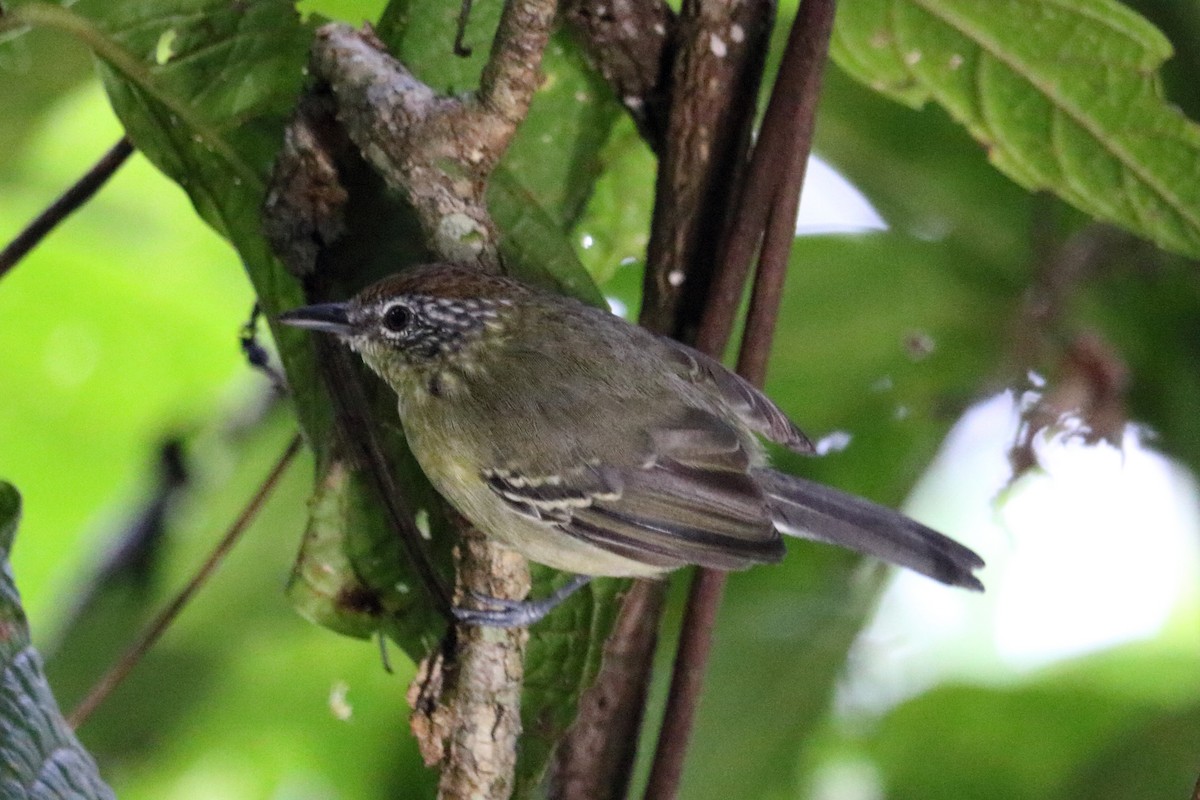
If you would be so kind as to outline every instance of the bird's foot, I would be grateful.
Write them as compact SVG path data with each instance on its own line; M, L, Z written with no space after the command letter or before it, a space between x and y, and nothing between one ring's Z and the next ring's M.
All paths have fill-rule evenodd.
M571 595L590 581L591 576L576 575L565 585L541 600L513 600L493 597L469 591L470 598L481 607L473 608L458 606L453 608L454 617L462 624L501 628L527 627L541 620Z

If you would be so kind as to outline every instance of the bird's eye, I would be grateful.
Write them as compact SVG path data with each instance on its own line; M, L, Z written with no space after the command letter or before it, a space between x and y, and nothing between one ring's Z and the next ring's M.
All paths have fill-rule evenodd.
M401 305L393 305L383 314L382 323L384 327L393 332L400 332L407 328L411 320L412 316L409 309Z

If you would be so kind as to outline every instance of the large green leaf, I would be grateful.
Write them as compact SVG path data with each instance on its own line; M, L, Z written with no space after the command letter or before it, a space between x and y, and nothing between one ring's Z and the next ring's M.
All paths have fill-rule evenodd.
M12 485L0 481L0 794L7 798L37 798L69 800L73 798L111 798L116 797L100 778L95 761L79 742L59 710L44 674L41 656L31 645L28 629L8 561L20 514L20 497Z
M1049 189L1095 218L1116 223L1169 249L1195 256L1200 252L1200 128L1164 100L1156 70L1172 54L1169 42L1148 22L1115 0L1007 0L985 3L974 0L858 0L841 8L831 51L841 67L876 90L915 107L932 99L943 106L987 148L989 159L1003 172L1028 189Z

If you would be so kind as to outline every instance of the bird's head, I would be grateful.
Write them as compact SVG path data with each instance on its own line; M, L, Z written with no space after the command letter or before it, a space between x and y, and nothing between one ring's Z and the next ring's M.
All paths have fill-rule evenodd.
M531 290L510 279L451 264L433 264L412 268L368 287L349 301L308 306L280 314L277 321L293 326L335 334L361 355L366 363L395 386L402 373L441 369L454 366L465 367L478 358L488 343L503 339L505 327L522 296Z

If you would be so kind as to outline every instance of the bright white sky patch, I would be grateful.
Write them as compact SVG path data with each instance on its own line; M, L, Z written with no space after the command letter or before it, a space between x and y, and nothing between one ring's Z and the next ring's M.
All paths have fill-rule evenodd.
M834 233L857 233L874 230L885 230L889 227L876 210L861 192L831 166L816 155L811 155L808 162L804 187L798 212L795 232L798 236Z
M1039 455L1046 472L1022 478L999 508L1000 522L1012 537L1013 554L996 597L994 636L999 657L1016 668L1038 667L1048 662L1156 635L1167 621L1183 591L1198 578L1200 526L1194 501L1196 487L1181 469L1128 434L1123 452L1104 444L1092 449L1077 441L1047 445Z
M1007 453L1016 432L1018 413L1012 395L1007 392L974 406L957 424L906 507L913 516L975 548L989 564L980 576L988 590L983 595L950 589L906 570L896 570L876 615L855 645L855 671L843 687L837 702L842 709L877 714L945 679L987 683L1014 679L1059 661L1159 635L1174 616L1198 601L1194 588L1200 581L1200 516L1196 483L1186 470L1145 446L1134 432L1127 432L1122 450L1057 439L1035 445L1043 468L1028 473L1009 489Z

